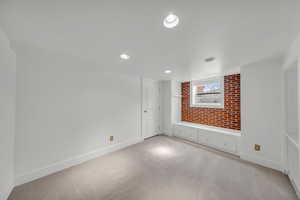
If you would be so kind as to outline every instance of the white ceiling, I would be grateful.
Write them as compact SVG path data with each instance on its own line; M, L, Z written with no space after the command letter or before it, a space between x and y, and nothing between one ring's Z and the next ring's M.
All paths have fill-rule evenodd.
M300 30L300 0L175 0L171 1L161 0L29 0L1 0L0 5L0 23L7 35L13 42L30 44L37 47L78 57L97 63L110 69L125 69L131 73L135 73L157 78L186 78L187 73L192 78L202 77L224 72L233 71L242 65L269 56L283 52L290 44ZM163 19L169 12L173 12L180 17L180 25L174 29L165 29L162 24ZM126 62L120 61L119 56L122 52L128 53L132 58ZM217 58L215 62L207 64L204 59L212 56ZM170 75L164 75L163 71L168 68L174 72Z

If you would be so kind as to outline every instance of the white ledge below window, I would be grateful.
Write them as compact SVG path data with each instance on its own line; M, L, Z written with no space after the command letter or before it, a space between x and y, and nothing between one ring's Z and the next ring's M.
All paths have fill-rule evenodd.
M215 132L223 134L237 136L241 136L241 131L237 130L224 128L212 126L205 125L194 123L181 121L181 122L176 123L173 125L177 125L184 126L194 128L206 130Z

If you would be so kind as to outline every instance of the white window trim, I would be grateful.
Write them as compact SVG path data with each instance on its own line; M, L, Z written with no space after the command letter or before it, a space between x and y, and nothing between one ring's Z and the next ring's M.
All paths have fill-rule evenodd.
M219 77L214 77L206 79L196 80L190 82L190 107L195 107L212 108L224 108L224 78L223 76ZM205 103L199 104L193 104L193 92L192 90L194 85L196 85L210 81L214 81L215 80L219 80L221 83L221 99L222 99L220 104Z

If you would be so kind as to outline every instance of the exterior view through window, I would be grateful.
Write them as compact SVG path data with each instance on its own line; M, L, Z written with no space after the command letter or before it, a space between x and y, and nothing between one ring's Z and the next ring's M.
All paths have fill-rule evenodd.
M216 77L211 79L192 81L190 91L191 95L191 103L190 101L191 107L204 107L223 108L224 106L224 81L223 77Z

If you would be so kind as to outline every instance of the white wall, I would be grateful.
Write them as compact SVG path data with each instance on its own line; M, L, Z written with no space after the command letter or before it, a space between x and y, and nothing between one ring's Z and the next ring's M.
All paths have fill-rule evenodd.
M289 66L298 59L300 58L300 33L298 36L291 45L289 49L286 53L284 61L283 68L284 69L288 68Z
M160 89L161 107L160 112L161 110L161 128L163 133L171 136L172 134L171 115L171 81L165 80L164 81L160 81Z
M141 85L140 78L106 73L100 66L85 62L77 58L51 52L21 44L16 44L17 60L17 117L16 140L16 170L17 184L42 176L52 171L51 166L56 165L59 169L68 159L79 158L114 144L135 141L140 138ZM112 134L115 138L113 143L109 143L108 139Z
M268 58L241 67L240 71L241 75L241 115L242 135L238 143L238 153L242 159L248 160L268 167L284 171L286 166L286 151L284 125L284 108L283 95L284 95L282 70L281 68L283 60L281 56L276 56L274 57ZM163 85L164 96L163 101L163 106L168 103L168 108L164 108L163 115L165 132L170 135L171 124L180 121L180 107L181 103L179 98L180 94L180 84L175 81L166 81ZM255 144L261 145L262 149L258 152L253 149Z
M281 68L282 63L281 58L270 58L241 67L241 120L242 134L240 150L241 157L244 159L256 162L265 166L281 170L284 168L284 133L283 124L284 120L283 103L283 78ZM261 151L255 151L254 148L255 143L261 145Z
M0 28L0 200L6 199L10 192L13 186L14 182L14 130L15 96L15 80L16 72L15 57L15 53L11 50L10 45L8 40Z
M172 124L177 123L182 120L181 119L181 83L177 81L173 80L164 80L166 81L161 81L160 86L161 84L161 103L162 107L161 112L162 119L161 117L162 129L163 133L164 133L170 136L172 135Z
M296 190L299 197L300 197L300 164L299 139L300 118L299 120L300 106L300 81L299 83L300 72L299 67L300 69L300 34L291 46L289 50L286 54L285 61L283 66L283 70L285 75L285 94L287 94L285 99L286 109L286 116L285 125L287 148L287 164L288 174Z
M172 82L171 80L171 122L173 123L177 123L181 121L181 82L173 80Z
M296 61L295 63L293 63L291 67L287 68L284 72L284 81L285 85L284 89L285 91L284 95L285 99L285 129L288 135L298 143L299 143L298 129L299 129L298 125L299 121L298 116L298 66Z

